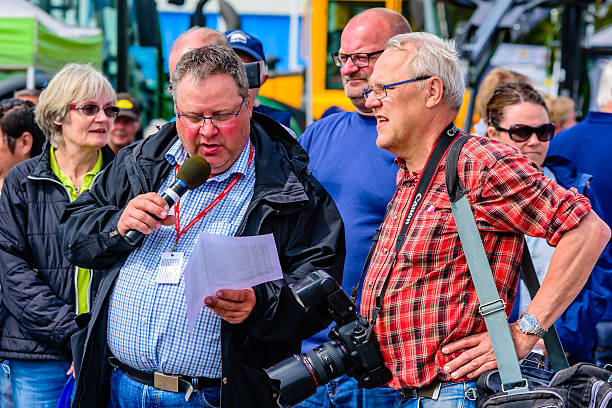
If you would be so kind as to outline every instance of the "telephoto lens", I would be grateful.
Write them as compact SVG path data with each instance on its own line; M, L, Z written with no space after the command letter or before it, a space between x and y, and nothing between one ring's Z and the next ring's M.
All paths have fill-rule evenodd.
M350 363L348 355L342 344L336 341L329 341L301 355L294 355L265 370L271 381L274 388L278 390L280 394L278 402L281 407L291 407L306 399L315 393L318 386L327 384L331 380L346 373L346 367Z
M357 380L359 387L372 388L384 385L391 380L391 373L385 365L378 343L366 319L358 314L354 303L331 276L323 271L314 271L301 280L292 288L298 299L306 308L315 304L325 304L336 324L328 334L331 340L301 355L294 355L265 370L272 386L278 393L278 404L282 407L292 407L314 394L317 388L346 373Z

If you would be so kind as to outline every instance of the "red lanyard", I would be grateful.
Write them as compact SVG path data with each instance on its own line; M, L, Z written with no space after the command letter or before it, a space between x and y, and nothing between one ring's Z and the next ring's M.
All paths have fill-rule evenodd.
M224 189L210 204L186 225L183 230L179 230L179 207L180 199L175 206L175 212L176 220L175 224L176 236L175 244L172 253L178 245L180 237L196 223L216 206L231 190L243 175L241 174L236 174L229 184ZM251 142L248 163L248 168L252 164L254 150ZM179 168L179 164L175 164L175 180Z

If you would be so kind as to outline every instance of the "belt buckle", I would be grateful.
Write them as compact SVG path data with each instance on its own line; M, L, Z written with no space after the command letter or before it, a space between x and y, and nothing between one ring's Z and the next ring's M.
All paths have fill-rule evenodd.
M417 390L417 395L421 397L429 398L433 400L437 400L439 398L442 382L435 380L428 385Z
M167 375L157 371L153 372L154 382L154 387L165 391L178 392L179 390L178 384L179 380L178 376L171 375Z

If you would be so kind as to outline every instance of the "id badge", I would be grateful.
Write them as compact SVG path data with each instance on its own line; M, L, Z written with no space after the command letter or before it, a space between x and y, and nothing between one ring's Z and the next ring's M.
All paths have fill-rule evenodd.
M179 283L183 260L183 252L165 252L161 254L161 258L158 269L156 283L161 284L177 284Z

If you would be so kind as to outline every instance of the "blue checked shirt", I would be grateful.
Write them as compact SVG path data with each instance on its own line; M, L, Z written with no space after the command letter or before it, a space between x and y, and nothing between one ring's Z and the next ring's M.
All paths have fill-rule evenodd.
M155 370L170 374L177 374L215 378L221 377L220 318L205 306L200 313L193 333L188 332L183 270L178 284L159 284L155 282L161 254L171 250L176 238L175 225L161 227L145 237L142 245L130 254L120 272L110 299L107 341L110 350L118 360L127 365L140 370ZM211 178L202 186L183 195L179 203L180 230L216 198L238 173L244 174L228 194L207 214L181 236L176 250L184 253L182 268L186 266L200 231L226 236L235 235L245 215L254 190L255 180L254 160L248 167L249 148L252 142L248 141L240 156L228 171ZM166 154L166 159L174 166L177 162L180 166L188 155L178 140ZM174 171L170 171L157 193L163 193L175 180ZM174 207L168 213L174 214Z

